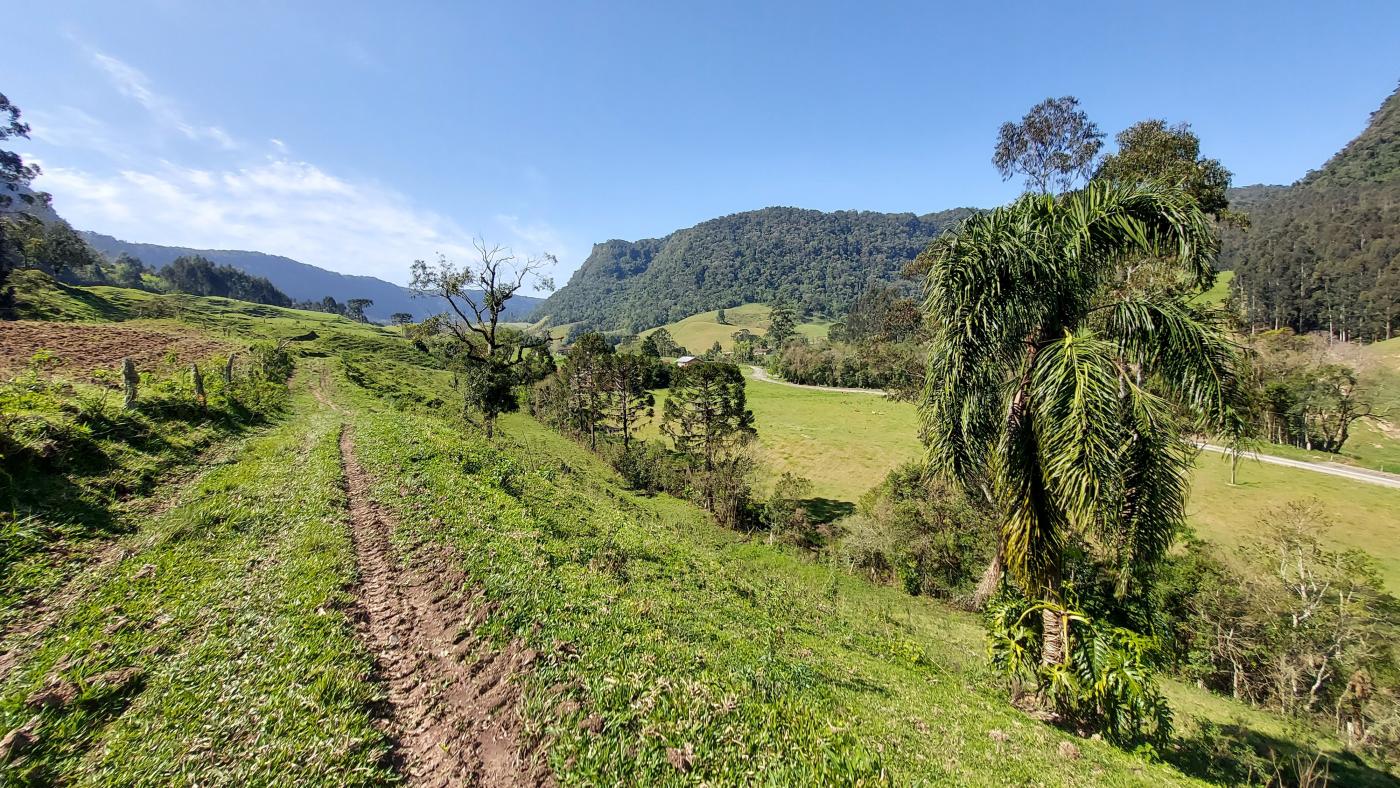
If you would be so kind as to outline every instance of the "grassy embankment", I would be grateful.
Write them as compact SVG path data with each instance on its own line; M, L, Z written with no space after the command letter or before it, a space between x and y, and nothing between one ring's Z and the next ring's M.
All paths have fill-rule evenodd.
M688 503L631 493L591 455L520 414L504 419L501 441L492 447L443 408L442 374L421 365L412 349L356 326L328 321L302 363L336 371L322 377L356 427L362 462L377 478L376 497L399 516L401 543L448 543L495 606L484 626L497 643L521 637L542 654L525 687L531 730L549 736L551 764L562 783L742 781L847 783L863 778L908 783L1117 785L1190 783L1183 772L1041 724L1013 709L985 671L980 626L973 617L841 574L797 554L718 528ZM284 421L182 495L174 508L141 522L124 557L26 650L22 664L0 687L0 719L10 727L29 718L21 702L55 670L81 691L81 701L40 713L41 744L27 762L35 779L58 775L74 782L190 781L255 782L291 775L303 783L380 779L383 741L367 726L374 689L344 611L351 564L333 436L340 417L302 391ZM1293 737L1273 718L1184 687L1172 688L1178 707L1287 750ZM755 408L763 415L764 388L773 390L767 440L783 443L774 415L823 406L841 425L841 404L779 398L832 396L755 382ZM232 305L225 315L201 311L195 330L282 331L316 318L284 314L246 318ZM1220 740L1181 714L1182 739L1165 757L1183 770L1198 772ZM1333 775L1360 784L1388 779L1352 761L1333 766ZM135 667L141 678L121 678L101 671ZM817 446L836 440L834 433L810 433ZM579 727L596 714L598 734ZM349 355L317 361L337 347ZM1061 754L1073 742L1080 758Z
M910 783L1109 785L1190 781L1174 767L1149 764L1099 742L1074 740L1015 711L985 669L980 622L974 617L842 574L787 549L771 547L715 526L691 506L663 496L638 497L593 456L523 415L506 417L495 449L434 415L400 413L359 395L357 429L365 439L364 463L379 477L378 496L399 514L406 543L441 539L463 557L468 575L501 605L491 622L503 640L518 636L550 656L526 682L530 718L553 741L551 762L564 780L606 783L625 778L645 782L679 777L665 758L668 747L694 752L691 778L720 784L757 776L776 782L845 782L860 776ZM1299 735L1271 716L1174 684L1182 736L1166 759L1191 773L1203 768L1223 734L1197 722L1198 715L1238 737L1287 751ZM1333 770L1359 783L1383 784L1387 778L1345 757ZM603 722L602 735L587 734L577 724L595 714ZM1060 755L1066 741L1081 749L1080 761ZM568 713L558 718L559 688L565 688Z

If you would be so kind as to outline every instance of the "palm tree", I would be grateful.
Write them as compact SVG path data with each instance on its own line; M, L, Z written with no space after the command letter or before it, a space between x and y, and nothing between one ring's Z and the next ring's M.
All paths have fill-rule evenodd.
M934 333L921 412L931 471L967 489L981 489L998 507L1002 521L997 559L988 573L1000 576L1003 567L1031 598L1044 601L1042 660L1054 665L1066 658L1063 606L1059 606L1065 548L1074 539L1108 560L1120 595L1166 551L1182 523L1188 475L1195 451L1187 432L1242 433L1237 349L1213 315L1170 294L1136 291L1121 284L1127 263L1149 257L1164 261L1203 287L1210 280L1217 241L1209 220L1182 189L1163 185L1095 184L1061 196L1029 194L1008 206L968 218L954 231L937 239L927 252L926 310Z

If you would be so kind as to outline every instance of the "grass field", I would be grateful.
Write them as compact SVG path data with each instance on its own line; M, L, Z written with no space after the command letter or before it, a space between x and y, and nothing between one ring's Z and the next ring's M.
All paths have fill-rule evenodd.
M1220 271L1212 287L1194 298L1194 300L1201 303L1218 306L1224 304L1229 294L1229 286L1234 277L1235 271Z
M717 340L725 351L733 348L732 334L742 329L761 335L768 330L770 309L768 305L752 303L725 309L727 323L721 324L717 321L718 310L700 313L663 326L677 343L685 347L690 354L698 355L708 351ZM816 321L798 324L797 332L812 339L824 339L831 321ZM639 336L644 337L658 329L654 328L641 332Z
M1241 779L1218 761L1222 736L1290 751L1314 743L1333 755L1332 778L1353 785L1390 785L1394 778L1338 751L1337 742L1188 686L1170 684L1179 735L1156 761L1046 725L1017 710L987 668L980 621L933 600L870 584L800 553L721 528L690 503L632 492L599 459L521 413L503 417L498 441L489 444L449 406L444 374L394 334L335 318L212 299L186 311L131 322L240 343L314 329L318 337L296 344L300 366L284 415L247 433L214 463L162 470L152 507L131 513L129 533L105 544L113 560L93 566L46 630L1 632L0 679L0 731L28 730L35 734L20 759L0 757L0 783L382 784L394 777L381 722L385 694L355 628L356 565L337 435L349 423L376 504L393 517L402 561L429 552L455 564L482 602L468 645L477 655L521 643L532 665L509 679L522 688L525 735L543 742L558 784L1187 785ZM913 407L866 395L839 395L752 381L748 387L769 462L813 478L820 496L849 501L917 450ZM57 294L49 305L61 315L80 308L129 310L146 296L91 291Z
M749 404L756 416L761 457L773 474L790 471L813 481L813 496L852 503L901 463L918 458L921 450L917 437L917 415L913 405L864 394L841 394L750 380L747 389ZM1239 468L1239 486L1230 487L1228 462L1221 456L1206 454L1199 458L1187 520L1205 538L1232 546L1244 542L1265 510L1287 501L1316 497L1338 523L1331 537L1341 546L1365 549L1379 560L1388 588L1400 590L1400 491L1301 470L1245 461Z

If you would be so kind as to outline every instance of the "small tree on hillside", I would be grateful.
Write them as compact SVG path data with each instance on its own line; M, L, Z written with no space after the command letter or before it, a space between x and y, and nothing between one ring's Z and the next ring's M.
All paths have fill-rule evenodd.
M744 472L744 459L739 449L749 443L756 434L753 412L746 407L745 380L736 365L716 362L701 362L677 371L673 379L663 411L662 432L673 439L677 451L695 458L702 472L700 482L704 506L727 524L734 524L738 511L737 501L744 496L737 483Z
M779 348L784 341L795 334L797 321L795 312L790 303L780 302L772 307L770 315L770 325L766 336L772 348Z
M11 317L14 304L14 290L7 284L9 272L23 254L10 239L7 224L37 224L38 220L27 212L29 208L42 208L48 204L48 194L27 191L28 184L41 173L37 165L27 164L18 153L0 149L0 209L8 213L14 212L16 200L21 204L14 218L0 223L0 319ZM4 94L0 94L0 142L12 137L27 139L31 128L20 120L21 113Z
M646 386L649 370L649 359L634 354L616 354L609 357L603 368L604 418L609 428L622 434L624 450L630 450L630 439L637 426L654 414L654 396Z
M727 320L725 310L721 307L717 312L716 319L717 323L721 325L727 325Z
M640 354L647 357L658 358L662 355L658 346L654 335L648 335L641 340L639 347Z
M684 353L684 348L678 345L666 329L664 327L657 329L647 337L655 344L660 356L667 357L674 357Z
M569 347L564 373L569 395L569 410L572 427L580 435L587 435L590 449L596 450L598 430L606 417L605 400L607 395L609 367L614 350L601 333L590 332L582 335Z
M411 324L413 321L413 316L411 313L401 312L395 312L390 317L390 324L396 326L401 326Z
M365 314L365 310L373 305L373 300L364 298L351 298L346 303L346 311L349 318L358 322L369 322Z
M449 354L452 364L467 375L460 376L466 405L482 413L487 439L493 437L495 417L519 407L512 388L517 381L516 369L525 363L525 351L543 349L550 340L501 326L501 318L511 298L529 282L550 290L554 284L540 272L557 260L551 255L519 259L506 247L473 240L478 259L460 266L440 255L433 265L419 259L412 264L412 288L419 295L441 298L452 312L425 321L424 328L428 333L442 331L455 340L454 352Z

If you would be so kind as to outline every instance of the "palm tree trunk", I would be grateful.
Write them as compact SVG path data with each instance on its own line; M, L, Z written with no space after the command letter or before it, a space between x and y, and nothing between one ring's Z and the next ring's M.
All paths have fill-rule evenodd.
M1000 545L996 553L984 572L975 589L969 602L971 609L978 611L983 610L991 597L996 591L1004 575L1003 551Z
M1042 659L1042 665L1055 665L1062 664L1067 661L1065 630L1065 620L1060 610L1047 607L1042 612L1042 634L1043 638Z
M1058 592L1059 578L1057 570L1054 576L1047 582L1044 592L1045 607L1042 611L1042 664L1047 666L1068 663L1068 622L1063 609L1060 605L1060 598Z

